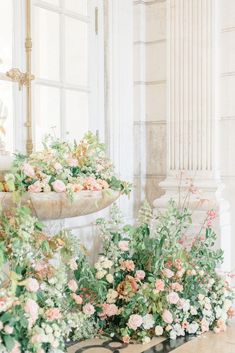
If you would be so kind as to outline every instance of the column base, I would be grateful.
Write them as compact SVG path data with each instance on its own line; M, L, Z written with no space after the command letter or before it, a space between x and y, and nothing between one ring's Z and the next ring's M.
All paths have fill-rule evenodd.
M186 195L189 194L189 184L181 182L181 188L179 182L175 177L171 176L159 184L165 192L165 194L153 202L154 212L156 215L160 212L164 212L167 208L171 200L175 201L181 208L183 203L185 207L188 207L192 212L192 224L186 235L188 236L189 240L197 234L201 227L206 216L206 211L213 209L219 214L213 225L218 237L217 240L216 247L220 247L224 252L224 262L221 267L223 270L230 271L232 270L232 237L230 225L230 206L228 202L222 198L222 193L224 186L219 179L209 179L195 178L193 181L193 185L196 189L191 191L199 189L200 193L194 193L192 191L185 202Z

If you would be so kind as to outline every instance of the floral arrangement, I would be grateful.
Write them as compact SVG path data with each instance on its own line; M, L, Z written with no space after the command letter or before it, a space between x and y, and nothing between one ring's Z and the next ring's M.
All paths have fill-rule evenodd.
M101 333L121 337L124 342L129 343L131 339L148 343L153 336L168 335L171 339L188 334L201 334L211 329L217 332L226 330L226 322L233 314L232 302L233 294L226 279L218 275L215 267L222 262L223 254L221 250L214 250L216 235L211 226L212 221L217 216L213 210L209 211L206 216L205 221L199 233L193 237L191 244L186 243L184 235L191 222L191 214L187 208L180 208L172 201L166 213L162 214L155 218L150 207L146 204L140 212L139 222L137 226L124 225L118 209L114 206L109 222L103 219L97 221L103 241L103 252L99 257L93 269L82 262L75 272L77 278L78 292L86 292L95 309L95 313Z
M31 216L28 209L22 207L13 212L0 215L0 353L61 353L65 352L65 341L88 338L96 333L96 324L92 315L92 305L87 303L83 304L83 299L75 294L77 284L73 277L73 271L77 269L77 258L82 255L80 246L73 236L65 232L52 236L44 233L41 224Z
M16 155L12 169L5 177L5 182L1 183L0 188L3 191L16 191L24 192L26 191L35 193L55 191L56 192L66 192L72 197L74 193L83 190L99 191L112 189L128 194L130 191L130 184L126 182L119 180L115 175L113 166L110 160L105 156L105 145L100 143L96 136L89 131L79 143L75 142L71 143L52 138L48 136L43 143L44 149L39 152L34 152L28 157L21 154Z

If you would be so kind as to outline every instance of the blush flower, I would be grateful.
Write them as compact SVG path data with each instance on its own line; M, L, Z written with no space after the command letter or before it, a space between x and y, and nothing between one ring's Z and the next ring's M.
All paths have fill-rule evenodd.
M173 317L170 311L168 310L164 310L164 311L162 315L163 320L167 323L170 324L173 322Z
M25 175L31 178L34 178L35 176L35 172L33 167L28 163L24 163L22 169Z
M168 278L170 278L174 276L174 272L169 269L165 269L162 271L164 275Z
M129 319L127 324L129 328L135 331L137 330L137 328L141 326L143 322L143 320L141 316L137 314L132 314L134 315L131 315Z
M57 180L53 182L52 185L54 191L59 193L60 192L64 192L66 191L66 187L63 181L59 180Z
M136 271L135 276L135 278L139 280L143 280L145 277L146 276L145 271L141 270L137 270L139 271Z
M78 286L75 280L74 281L73 279L68 282L68 287L72 292L76 292L78 288Z
M178 294L175 292L174 291L170 292L167 296L167 301L171 304L177 304L177 303L179 300L180 299Z
M25 312L28 313L31 319L31 322L32 324L37 320L38 316L39 307L37 303L32 299L28 298L26 302L24 308Z
M106 318L104 317L110 317L118 314L118 307L114 304L110 304L104 303L102 306L102 313L100 315L100 317Z
M28 278L26 281L26 287L28 291L33 292L37 292L39 289L39 284L37 280L33 278Z
M129 251L129 242L127 241L121 240L123 241L119 241L118 246L121 251L126 252L124 251Z
M95 313L95 309L93 305L89 303L88 303L83 306L83 310L84 314L89 315L87 316L91 316Z

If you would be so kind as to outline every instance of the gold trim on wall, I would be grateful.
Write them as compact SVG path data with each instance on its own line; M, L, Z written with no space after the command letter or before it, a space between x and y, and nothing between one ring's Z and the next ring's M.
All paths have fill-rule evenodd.
M31 55L32 49L31 26L31 0L25 0L26 18L26 35L25 42L26 64L26 72L24 73L19 70L21 69L15 68L10 70L5 74L14 82L18 82L19 86L20 91L24 85L26 88L26 119L25 126L27 130L26 149L28 155L32 153L33 149L32 130L32 92L31 81L35 78L31 71Z

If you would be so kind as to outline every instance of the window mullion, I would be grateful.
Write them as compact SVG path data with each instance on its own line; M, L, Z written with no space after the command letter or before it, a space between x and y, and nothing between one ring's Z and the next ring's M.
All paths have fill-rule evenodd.
M60 79L62 86L65 84L65 16L62 12L60 15ZM60 112L61 132L61 137L64 138L66 134L66 112L65 89L62 87L60 90ZM63 10L64 8L64 0L60 0L60 5Z

